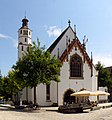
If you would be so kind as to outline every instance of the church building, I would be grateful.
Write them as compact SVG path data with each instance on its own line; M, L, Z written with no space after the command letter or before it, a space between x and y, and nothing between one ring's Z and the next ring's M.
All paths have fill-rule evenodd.
M60 67L59 79L60 77L60 82L58 83L54 81L52 81L50 85L45 85L41 84L37 86L37 103L41 106L61 105L65 104L66 103L78 102L80 99L69 95L73 93L84 89L91 91L96 91L97 89L97 74L98 74L93 64L92 53L91 55L91 59L88 55L86 51L85 40L84 38L83 43L81 43L76 34L76 29L73 30L73 29L70 24L70 20L68 26L61 34L51 45L47 50L51 53L51 56L55 55L61 61L62 65L61 69ZM22 55L26 50L27 46L31 44L31 38L32 32L28 27L28 21L25 16L25 18L22 21L22 27L19 29L18 34L18 59L22 57ZM24 89L22 95L22 100L26 100L33 101L33 89L25 88ZM92 97L89 99L94 100L97 98Z

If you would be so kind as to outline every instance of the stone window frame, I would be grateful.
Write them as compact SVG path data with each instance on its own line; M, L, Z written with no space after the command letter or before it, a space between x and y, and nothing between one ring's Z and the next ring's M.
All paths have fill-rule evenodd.
M83 79L83 63L82 58L77 54L75 54L71 56L70 59L70 79L75 79L73 78L78 79ZM73 62L74 62L74 63L73 64ZM73 71L74 71L74 72L73 73Z

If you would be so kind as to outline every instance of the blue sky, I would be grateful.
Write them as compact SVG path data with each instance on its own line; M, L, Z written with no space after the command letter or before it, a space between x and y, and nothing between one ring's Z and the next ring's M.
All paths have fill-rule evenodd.
M68 25L68 21L70 18L71 22L71 24L72 28L75 24L76 25L77 33L77 35L82 43L84 35L86 35L88 39L87 46L87 51L90 57L91 50L93 54L93 59L94 63L98 63L96 62L99 61L106 66L112 66L112 12L112 0L0 0L0 67L2 74L3 75L7 75L8 71L11 69L12 65L16 63L18 55L17 48L18 35L17 31L21 26L21 21L24 17L26 11L26 15L29 20L29 28L33 31L32 40L36 41L37 36L39 37L41 44L46 46L46 48L51 45L51 44L58 36Z

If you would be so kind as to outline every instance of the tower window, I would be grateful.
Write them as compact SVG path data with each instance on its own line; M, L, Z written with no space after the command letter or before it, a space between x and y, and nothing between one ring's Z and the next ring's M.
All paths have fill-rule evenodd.
M30 36L30 31L29 34Z
M23 30L23 35L28 35L28 30Z
M27 38L25 38L25 42L27 42Z
M46 100L50 100L50 85L46 85Z
M82 77L83 76L82 69L82 64L83 66L82 61L82 60L80 56L76 54L72 56L70 62L70 77Z
M22 30L20 30L20 34L22 34Z
M21 51L23 51L23 46L21 46Z

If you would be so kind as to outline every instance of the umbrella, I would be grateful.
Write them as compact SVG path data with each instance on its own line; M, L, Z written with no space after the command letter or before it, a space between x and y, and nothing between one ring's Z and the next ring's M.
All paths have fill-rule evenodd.
M97 95L97 96L100 95L110 95L110 93L102 91L98 91L100 90L97 91L93 93Z
M90 91L84 90L82 91L76 92L71 94L71 96L96 96L96 93Z

